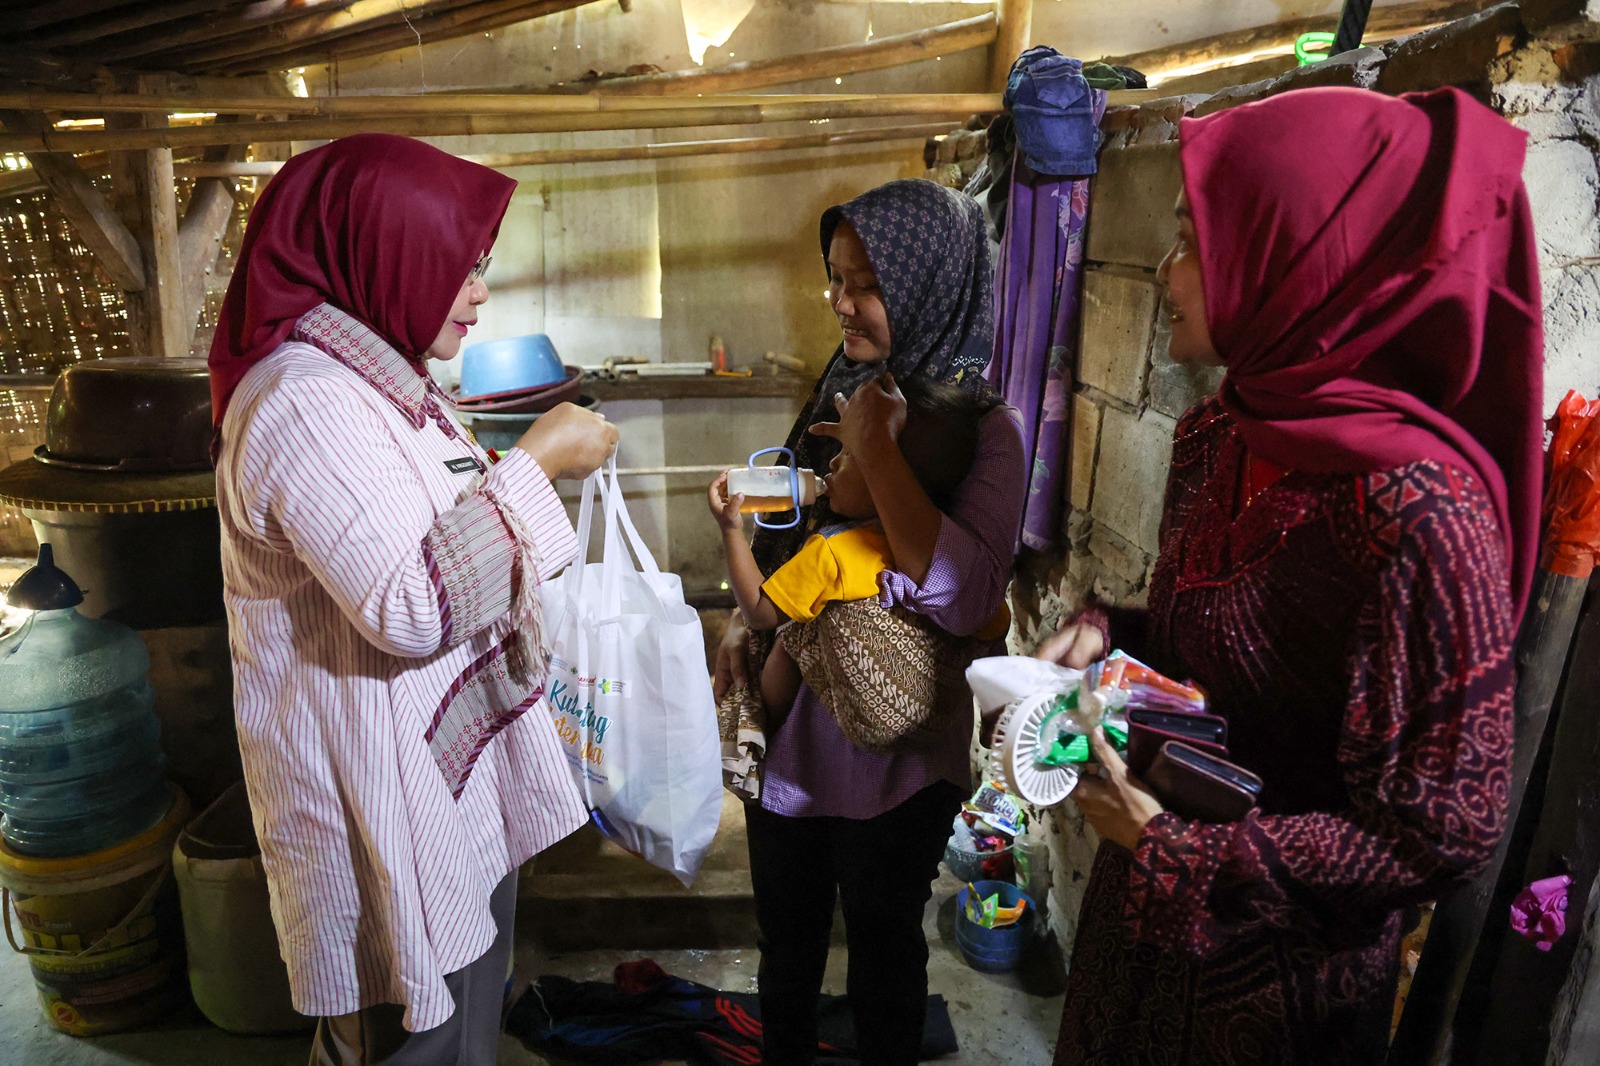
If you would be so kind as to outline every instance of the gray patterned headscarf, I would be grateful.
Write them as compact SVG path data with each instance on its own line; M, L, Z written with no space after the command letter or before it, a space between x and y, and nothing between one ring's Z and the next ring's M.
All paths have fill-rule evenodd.
M903 179L886 183L823 213L819 234L825 262L838 223L847 221L859 236L877 277L888 319L891 352L887 361L871 364L854 362L838 347L785 441L801 465L822 473L839 449L836 441L808 433L811 423L836 419L835 394L851 395L857 387L888 370L900 381L916 378L955 383L993 404L1000 399L983 376L993 347L992 269L983 211L974 198L924 179ZM787 530L758 530L752 546L763 572L769 574L799 549L815 521Z

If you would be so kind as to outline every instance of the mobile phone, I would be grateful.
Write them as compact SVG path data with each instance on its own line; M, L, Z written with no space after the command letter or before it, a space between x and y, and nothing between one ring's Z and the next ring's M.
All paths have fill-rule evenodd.
M1260 778L1234 763L1181 743L1170 743L1165 746L1169 758L1194 770L1220 778L1254 796L1259 796L1263 784Z
M1243 767L1178 741L1166 741L1141 779L1166 808L1186 819L1217 823L1238 821L1257 805L1262 788L1261 779Z
M1169 740L1178 740L1220 756L1226 756L1227 722L1218 716L1146 709L1133 709L1128 712L1129 738L1126 758L1130 771L1141 778L1154 760L1162 744Z

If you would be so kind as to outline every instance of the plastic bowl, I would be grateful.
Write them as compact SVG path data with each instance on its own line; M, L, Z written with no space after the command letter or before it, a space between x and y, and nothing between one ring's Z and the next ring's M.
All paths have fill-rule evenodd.
M981 899L999 893L1001 906L1011 907L1020 899L1027 899L1028 905L1021 918L1011 925L990 929L976 925L966 918L966 906L969 890L965 886L958 892L955 931L957 945L969 966L982 972L1002 973L1014 970L1020 960L1032 929L1035 906L1028 894L1012 883L1000 881L979 881L972 884Z
M463 352L459 395L462 399L525 390L562 381L567 372L549 337L542 333L483 342L470 346Z

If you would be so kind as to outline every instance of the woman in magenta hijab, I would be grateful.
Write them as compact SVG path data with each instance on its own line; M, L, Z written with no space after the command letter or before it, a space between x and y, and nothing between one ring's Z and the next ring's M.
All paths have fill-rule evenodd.
M424 361L454 358L488 295L483 276L514 181L411 139L370 133L341 140L291 159L266 189L253 211L211 349L222 553L239 742L280 945L296 1010L319 1019L311 1063L493 1066L510 958L517 867L586 819L542 698L547 659L536 587L572 559L577 542L552 480L589 474L613 449L617 431L598 416L567 404L541 417L497 466L452 416Z
M1194 678L1229 722L1230 757L1264 779L1258 808L1230 825L1188 821L1164 809L1098 736L1103 776L1083 779L1073 797L1102 840L1080 915L1056 1063L1370 1063L1384 1061L1398 976L1403 912L1469 877L1488 860L1503 829L1512 745L1513 637L1531 579L1538 512L1542 336L1534 241L1521 172L1525 135L1455 89L1393 98L1354 89L1311 89L1182 122L1179 238L1162 265L1175 361L1224 366L1221 393L1186 413L1176 428L1160 547L1146 613L1082 611L1039 649L1038 655L1079 667L1120 644L1169 675Z

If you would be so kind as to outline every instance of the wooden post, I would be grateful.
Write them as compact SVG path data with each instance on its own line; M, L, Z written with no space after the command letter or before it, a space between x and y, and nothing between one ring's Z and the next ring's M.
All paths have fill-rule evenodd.
M1565 873L1573 878L1566 917L1567 934L1545 953L1521 937L1501 931L1502 944L1492 974L1474 1013L1482 1031L1467 1034L1458 1020L1457 1045L1476 1047L1478 1063L1546 1061L1546 1049L1553 1046L1565 1052L1556 1062L1600 1062L1600 1048L1590 1043L1585 1054L1572 1056L1573 1006L1584 997L1576 992L1600 975L1589 973L1597 945L1584 908L1600 870L1600 766L1593 757L1600 744L1600 596L1591 596L1580 621L1552 739L1542 804L1527 858L1503 876L1498 897L1506 902L1531 881ZM1503 924L1503 914L1492 919Z
M1010 69L1016 59L1028 46L1031 34L1032 0L997 0L998 29L991 55L989 86L992 91L1001 92L1005 89Z
M1411 1064L1440 1064L1450 1062L1457 1009L1480 938L1501 871L1511 847L1524 793L1544 735L1549 712L1567 663L1586 581L1554 574L1538 568L1516 645L1518 680L1514 701L1514 754L1508 791L1507 828L1488 866L1473 883L1440 900L1433 915L1421 957L1390 1052L1391 1062ZM1499 915L1494 920L1504 922L1507 916Z
M207 283L216 265L225 233L235 205L236 186L233 181L224 177L204 177L196 179L178 234L182 279L183 322L186 326L180 338L185 351L190 351L207 295ZM241 162L245 153L244 145L208 148L207 161L221 164Z
M124 152L112 159L112 178L125 219L141 247L146 287L127 296L131 348L135 355L159 357L187 356L194 323L185 321L183 272L178 235L175 182L171 149L163 145ZM159 115L111 115L106 118L108 132L118 127L136 130L156 130L166 126L166 116ZM160 91L152 79L138 78L140 90Z

